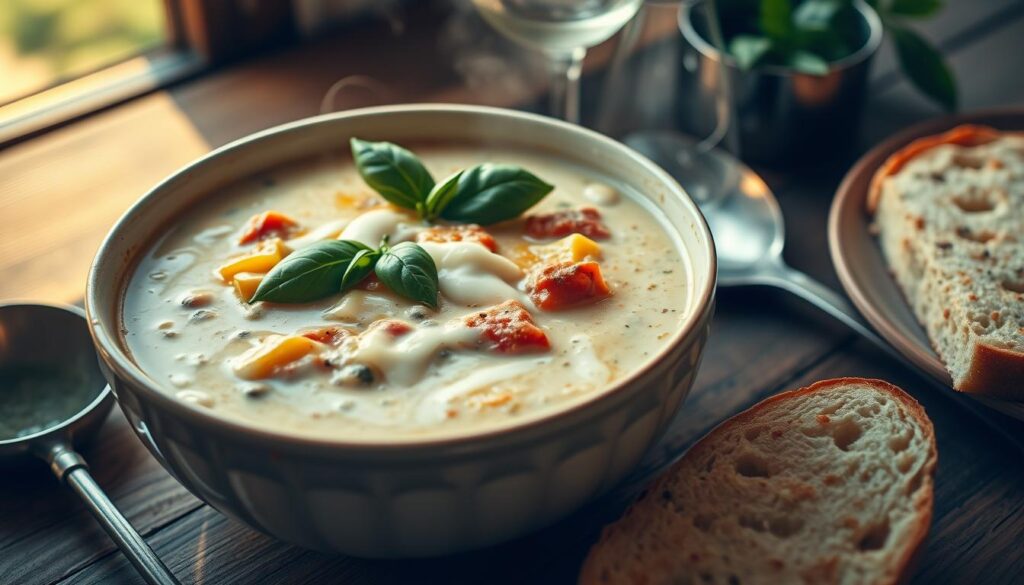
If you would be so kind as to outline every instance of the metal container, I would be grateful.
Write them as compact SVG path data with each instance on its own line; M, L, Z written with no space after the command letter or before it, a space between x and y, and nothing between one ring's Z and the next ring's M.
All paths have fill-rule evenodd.
M861 0L852 3L862 18L864 45L849 56L831 63L829 72L824 75L804 74L782 66L766 65L743 71L729 54L724 56L700 34L704 19L700 4L683 3L679 16L680 29L688 45L682 64L693 76L692 82L681 84L681 126L693 135L704 136L712 133L720 115L716 114L716 101L726 95L730 108L729 130L736 154L747 161L790 166L825 157L854 142L865 97L870 63L880 45L883 34L882 24L876 12Z

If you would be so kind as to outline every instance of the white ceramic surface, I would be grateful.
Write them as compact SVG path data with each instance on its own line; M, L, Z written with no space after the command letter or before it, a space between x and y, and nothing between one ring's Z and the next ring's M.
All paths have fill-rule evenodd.
M114 227L98 253L89 277L86 306L105 374L133 428L163 465L193 493L224 513L268 534L308 548L372 557L403 557L447 554L499 543L553 523L621 480L663 430L682 403L696 375L713 308L716 267L711 235L695 204L666 173L635 152L599 134L544 117L491 108L439 105L413 105L356 110L304 120L265 131L225 146L177 172L144 196ZM350 443L299 438L217 418L200 406L179 402L164 392L131 360L119 335L119 298L127 272L154 234L179 212L231 182L277 164L344 148L352 135L399 142L423 139L495 144L549 151L553 156L576 161L632 185L659 210L660 219L679 237L692 270L691 315L663 351L640 371L585 402L505 430L451 439L392 444Z

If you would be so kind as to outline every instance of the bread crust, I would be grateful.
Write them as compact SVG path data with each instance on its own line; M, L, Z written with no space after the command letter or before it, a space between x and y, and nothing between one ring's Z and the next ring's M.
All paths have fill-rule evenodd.
M820 381L803 388L785 391L765 399L719 424L689 449L686 454L650 484L619 520L605 527L597 543L592 546L581 568L578 585L604 585L600 575L602 554L609 554L602 550L616 533L630 531L630 520L642 511L649 494L658 494L669 485L670 478L679 472L686 460L698 457L709 449L713 449L720 438L734 427L749 422L768 406L805 395L851 385L864 385L886 394L903 405L920 428L930 449L926 461L922 467L922 487L915 494L914 508L917 512L912 533L912 544L904 549L898 557L889 558L885 572L887 579L878 585L893 585L906 581L913 566L913 562L922 550L931 524L934 496L933 476L937 462L937 451L933 426L921 405L899 387L883 380L852 377L845 377ZM644 579L636 585L648 582Z
M1024 353L979 342L975 347L968 375L960 384L958 390L1020 401L1024 401Z

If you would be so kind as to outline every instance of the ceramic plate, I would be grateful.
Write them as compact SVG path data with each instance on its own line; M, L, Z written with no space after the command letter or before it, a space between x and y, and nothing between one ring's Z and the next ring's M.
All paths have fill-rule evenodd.
M951 379L888 270L880 249L869 231L870 219L865 210L868 187L874 173L889 155L917 138L940 133L961 124L981 124L1008 131L1024 131L1024 108L1017 107L972 113L934 119L919 124L890 138L864 155L848 173L840 185L830 211L828 231L831 256L844 289L857 307L878 332L901 353L941 383L951 386ZM1024 403L973 396L988 405L1024 421Z

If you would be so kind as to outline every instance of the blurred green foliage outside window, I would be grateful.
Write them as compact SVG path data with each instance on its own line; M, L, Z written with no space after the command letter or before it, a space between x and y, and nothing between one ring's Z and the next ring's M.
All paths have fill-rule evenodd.
M0 105L65 81L146 52L164 44L166 38L165 11L163 0L0 0Z

